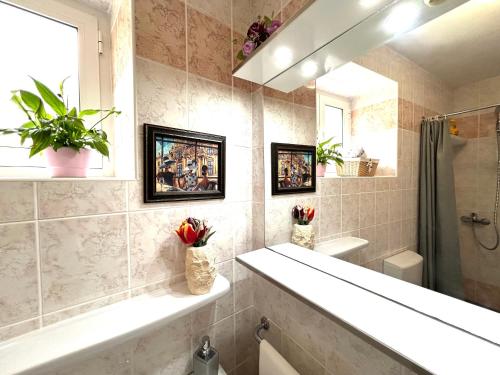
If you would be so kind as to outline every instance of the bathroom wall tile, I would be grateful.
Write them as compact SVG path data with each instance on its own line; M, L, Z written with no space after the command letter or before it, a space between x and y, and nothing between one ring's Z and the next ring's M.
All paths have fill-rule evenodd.
M160 328L137 339L136 343L133 349L133 373L142 375L153 374L187 374L192 370L191 329L190 315L186 315Z
M325 237L340 233L342 230L342 217L341 200L340 196L321 197L321 203L319 211L320 217L320 233L321 237Z
M181 69L186 69L186 28L185 5L183 1L177 0L136 0L135 6L136 48L137 55L168 65Z
M254 19L258 16L266 16L270 17L273 13L276 17L281 11L281 0L253 0Z
M0 182L0 222L7 222L29 220L34 220L34 205L33 182Z
M270 246L286 242L290 242L293 226L292 217L290 213L294 202L280 198L278 199L267 200L265 204L265 236L266 246Z
M249 93L233 87L232 110L232 114L230 122L231 126L225 129L227 134L231 136L227 141L231 141L234 145L246 147L252 147L252 95Z
M246 35L248 29L253 22L256 15L253 14L253 0L232 0L233 14L233 33L236 32L243 35Z
M201 76L230 86L232 82L231 36L231 28L216 20L188 7L187 19L188 23L188 63L190 72Z
M267 280L256 274L255 274L253 279L254 281L254 301L255 309L277 324L279 328L284 327L285 317L287 312L284 308L283 299L283 292L276 286Z
M0 342L5 341L11 338L22 335L29 332L40 328L39 319L35 317L35 319L26 320L21 322L6 326L0 328Z
M39 218L50 218L110 213L126 211L126 182L120 181L92 181L72 182L59 181L55 182L42 182L38 183L38 200Z
M18 322L34 317L39 311L37 265L35 238L35 225L31 223L16 224L0 225L0 326L6 325Z
M382 177L378 178L375 178L375 183L376 191L379 192L390 190L390 180L386 178Z
M359 178L359 191L360 193L369 192L375 192L375 183L376 179L372 178Z
M495 113L491 110L485 113L481 113L479 117L479 137L495 137L496 135L496 117Z
M265 183L264 164L264 152L263 148L252 148L252 200L255 202L263 202L264 200Z
M315 144L316 140L316 112L315 108L310 108L305 106L293 104L293 132L294 142L300 144Z
M304 86L293 91L293 98L294 104L298 104L302 106L306 106L309 107L315 111L316 109L316 90L314 89L306 88L308 87Z
M121 292L113 295L100 298L90 302L81 304L47 314L44 314L42 318L43 326L45 326L70 318L74 316L107 306L108 305L123 301L128 298L128 292Z
M50 374L57 375L93 375L97 374L104 375L132 375L131 358L132 343L128 342L93 355L89 358L83 360L70 365L66 365L56 370Z
M169 66L160 64L153 61L140 58L136 58L136 62L137 86L136 95L139 127L144 123L173 126L183 129L187 129L187 105L186 101L187 79L187 75L185 71Z
M479 135L479 117L476 113L472 115L469 115L461 117L456 117L456 124L459 131L460 136L467 138L477 138Z
M377 225L375 228L376 238L375 242L375 246L377 257L381 256L387 253L389 248L389 224L383 224L381 225Z
M341 179L342 185L342 195L351 194L355 194L359 192L360 183L360 179L358 178L343 178Z
M252 184L253 172L242 166L250 166L252 162L252 148L234 146L228 145L226 152L226 166L228 173L231 177L226 179L226 200L234 202L247 202L252 200Z
M376 224L384 224L389 222L389 208L390 192L377 192L375 198L375 208Z
M325 371L324 367L287 335L283 335L282 342L282 355L300 374L317 375L323 375Z
M51 312L72 305L84 302L121 291L127 288L128 271L126 221L125 215L113 215L86 218L46 221L40 223L40 247L42 282L42 290L44 313Z
M185 247L175 234L174 229L189 215L184 207L177 208L131 213L129 214L130 226L130 235L131 283L132 287L140 286L144 284L171 278L184 272Z
M375 193L363 193L359 195L359 224L360 228L363 228L375 225L375 203L376 205L375 198Z
M283 22L289 20L297 14L311 2L310 0L291 0L287 2L287 4L283 6Z
M257 91L252 93L252 147L257 148L263 148L264 132L264 104L263 99L262 88Z
M188 98L189 116L189 129L191 130L215 134L224 135L229 131L231 135L232 95L231 87L201 78L190 73L189 78Z
M391 358L363 340L331 320L327 331L330 337L330 345L326 345L327 355L327 361L326 366L327 370L339 375L344 375L369 374L374 375L378 374L389 375L389 374L400 375L401 371L401 365Z
M398 251L401 247L402 226L402 222L393 222L389 224L388 231L388 248L391 255L396 251Z
M328 338L325 328L326 324L326 318L313 308L287 293L283 291L282 296L282 300L284 311L286 311L283 328L287 335L303 348L321 364L325 363L326 350L325 345Z
M254 333L256 324L254 320L254 307L250 307L241 311L235 315L235 335L236 363L238 364L243 362L248 358L258 356L258 345L254 337Z
M373 227L369 227L360 229L360 237L367 240L369 243L367 247L361 250L359 255L360 259L360 264L364 266L367 263L377 258L378 255L376 249L376 227L372 226Z
M482 106L494 105L500 102L500 94L498 88L500 84L500 75L494 77L486 79L482 81L478 82L479 90L479 105Z
M265 246L265 219L266 215L265 212L264 203L252 203L252 249L259 249ZM239 252L236 249L235 253Z
M342 195L342 231L344 232L353 230L359 227L359 217L360 213L359 206L359 194L353 194L349 195Z
M235 311L237 312L247 308L254 304L253 283L253 272L246 267L242 265L238 262L234 260L234 282L233 287Z
M402 217L402 191L400 190L398 191L392 191L388 193L389 203L389 222L397 222L401 221Z
M258 365L258 358L256 355L255 357L251 357L246 360L242 363L238 364L236 369L234 371L234 375L258 375L259 370Z
M270 142L276 142L293 143L293 134L290 134L290 129L293 128L293 104L284 101L271 98L265 98L264 103L265 133L265 141L267 145Z
M251 250L253 250L253 246L252 207L252 203L250 202L233 203L232 206L238 214L234 216L232 221L233 225L234 247L234 251L235 255L239 255Z
M187 5L192 8L220 22L230 28L231 26L231 0L222 0L212 1L208 2L204 0L186 0Z
M320 178L316 181L318 181L318 186L320 191L320 195L322 196L340 195L341 191L341 179L339 178Z

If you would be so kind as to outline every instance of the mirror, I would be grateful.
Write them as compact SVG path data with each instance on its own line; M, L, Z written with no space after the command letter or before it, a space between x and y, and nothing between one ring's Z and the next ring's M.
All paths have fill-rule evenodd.
M291 242L295 220L290 213L295 205L315 207L315 217L310 223L315 236L314 250L331 255L340 245L338 239L352 237L364 239L368 244L351 239L353 251L340 251L334 256L357 266L373 270L390 277L426 287L457 298L464 310L482 317L475 322L456 316L441 316L438 311L420 300L399 300L391 290L373 290L392 299L498 343L498 330L478 326L489 319L496 320L500 311L500 248L497 244L497 134L500 97L500 1L472 0L408 32L399 35L384 45L369 50L303 87L286 94L265 86L254 92L254 128L261 126L265 169L264 196L260 200L265 202L265 246L280 252L287 251L277 245ZM329 162L324 177L317 177L317 192L274 196L271 190L271 142L317 145L333 137L345 160L343 167ZM445 139L444 158L450 159L437 172L421 166L420 149L429 151L436 129L443 129L440 140ZM433 176L437 176L439 191L432 191L439 214L423 200L419 203L419 188ZM441 219L428 225L439 233L438 259L432 257L432 247L424 241L429 233L424 230L426 215ZM424 126L435 130L421 133L422 118L428 119ZM430 267L437 262L440 268L438 273ZM353 277L350 282L364 282ZM360 285L370 290L371 285ZM425 178L419 179L421 170Z

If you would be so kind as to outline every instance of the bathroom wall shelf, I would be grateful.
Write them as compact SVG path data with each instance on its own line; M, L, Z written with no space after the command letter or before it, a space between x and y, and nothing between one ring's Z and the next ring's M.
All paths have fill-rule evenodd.
M426 373L463 375L476 374L500 374L500 347L469 333L376 294L307 265L302 260L298 261L268 249L261 249L238 256L237 261L254 271L264 276L328 316L342 321L355 330L377 342L390 350L404 361L408 361L416 365ZM338 265L349 263L330 257L330 263ZM314 251L304 250L302 251L318 255L324 262L327 257ZM453 307L445 308L447 314L455 314ZM473 320L476 316L470 315L464 319ZM378 274L367 269L369 273Z
M36 374L48 372L55 368L83 359L92 354L153 330L180 317L188 314L214 301L227 293L230 289L229 280L218 274L211 292L205 295L196 296L189 293L185 282L173 285L166 295L165 290L143 295L77 316L29 333L5 342L0 345L0 374Z

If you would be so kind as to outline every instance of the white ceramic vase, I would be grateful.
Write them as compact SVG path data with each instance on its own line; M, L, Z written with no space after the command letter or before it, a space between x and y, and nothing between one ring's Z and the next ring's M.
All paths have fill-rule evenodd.
M292 243L312 250L314 249L315 236L313 226L309 224L305 225L294 224L292 236Z
M195 295L200 295L208 293L211 289L215 280L217 274L216 267L215 253L209 246L204 246L202 247L188 247L186 251L185 268L185 274L190 292Z

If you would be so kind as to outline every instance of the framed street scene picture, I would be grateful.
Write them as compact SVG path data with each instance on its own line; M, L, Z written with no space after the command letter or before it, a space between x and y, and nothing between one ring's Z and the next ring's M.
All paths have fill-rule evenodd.
M280 143L271 143L271 155L272 191L272 195L314 192L316 191L316 147L307 145L286 144Z
M144 199L145 203L164 201L196 200L205 199L221 199L225 197L225 137L148 124L144 124Z

